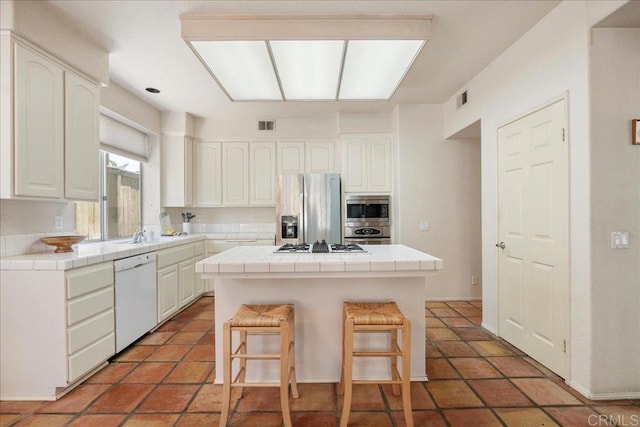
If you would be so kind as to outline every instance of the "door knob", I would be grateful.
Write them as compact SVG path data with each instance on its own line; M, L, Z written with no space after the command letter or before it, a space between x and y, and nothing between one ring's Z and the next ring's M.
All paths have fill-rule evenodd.
M496 245L494 246L501 248L501 249L505 249L506 246L504 242L499 242L501 243L496 243Z

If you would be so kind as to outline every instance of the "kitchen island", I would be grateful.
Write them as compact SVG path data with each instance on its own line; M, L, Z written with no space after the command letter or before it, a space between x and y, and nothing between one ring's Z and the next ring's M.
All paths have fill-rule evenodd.
M340 375L342 335L342 302L347 301L396 301L405 315L412 323L411 378L414 382L426 380L425 361L425 288L428 276L443 268L441 259L402 245L364 245L365 253L336 253L322 254L274 253L276 246L247 246L234 248L196 263L196 272L206 279L216 279L215 303L216 361L222 361L222 327L224 322L232 316L241 304L290 303L295 304L296 328L296 369L298 382L338 382ZM389 376L388 360L368 358L354 362L354 374L359 378L377 379ZM251 363L247 373L248 380L277 381L279 369L278 363L267 361ZM254 337L249 343L252 352L263 350L277 352L279 348L277 337ZM387 343L385 337L379 334L367 334L356 338L356 347L385 348ZM222 382L222 363L216 363L216 383Z

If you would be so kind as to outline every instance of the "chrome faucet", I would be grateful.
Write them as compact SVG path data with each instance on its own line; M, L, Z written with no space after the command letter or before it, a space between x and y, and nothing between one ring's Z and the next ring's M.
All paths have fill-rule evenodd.
M143 239L143 230L142 228L138 228L134 234L133 236L132 243L141 243Z

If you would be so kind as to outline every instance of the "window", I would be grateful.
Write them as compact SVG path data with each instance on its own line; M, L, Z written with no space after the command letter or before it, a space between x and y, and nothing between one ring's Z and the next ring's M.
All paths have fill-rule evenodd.
M75 202L75 215L76 229L79 234L86 235L89 240L104 240L131 236L141 225L141 163L136 160L120 155L100 150L100 184L101 191L99 202Z

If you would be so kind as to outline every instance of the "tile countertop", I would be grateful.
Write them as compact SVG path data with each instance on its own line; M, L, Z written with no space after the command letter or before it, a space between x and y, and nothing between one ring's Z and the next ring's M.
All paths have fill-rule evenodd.
M274 253L278 246L240 246L208 258L196 264L196 271L210 277L228 277L229 275L240 274L244 277L250 277L253 273L260 276L283 273L319 273L323 272L348 273L365 272L369 273L398 272L418 272L425 273L431 270L439 270L443 268L443 260L403 245L361 245L368 253L312 254L282 253Z
M73 246L73 252L61 253L54 253L52 247L50 251L0 258L0 270L67 270L95 264L145 253L206 239L207 234L192 234L194 235L163 237L155 239L151 242L137 243L130 243L131 238L111 241L82 243Z

